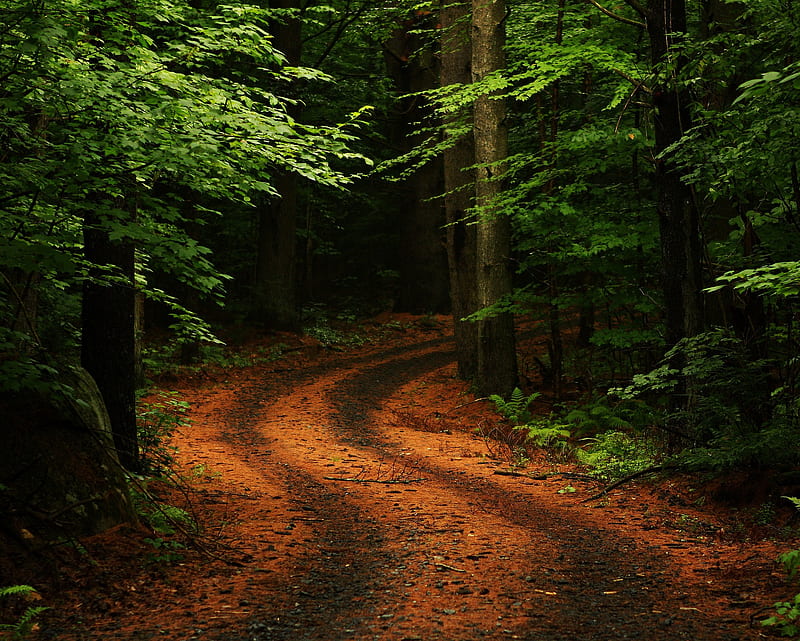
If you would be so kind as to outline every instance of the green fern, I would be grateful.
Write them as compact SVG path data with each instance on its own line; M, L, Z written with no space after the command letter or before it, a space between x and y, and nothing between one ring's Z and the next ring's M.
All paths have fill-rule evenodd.
M0 632L11 632L10 638L14 641L20 641L29 635L33 629L35 618L49 608L42 606L33 606L27 608L18 619L15 623L0 623ZM36 594L36 590L32 587L27 585L15 585L13 586L0 587L0 598L12 596L27 596Z
M0 587L0 599L8 596L25 595L30 594L35 592L35 589L30 586L26 585L16 585L12 586Z
M547 419L520 427L527 431L527 440L538 447L545 448L563 449L571 435L571 432L558 423L552 423Z
M526 396L520 388L515 388L512 392L510 398L507 400L496 394L490 396L489 400L493 401L498 412L516 426L529 424L533 417L529 409L530 404L542 395L538 391Z
M800 498L789 496L782 496L781 498L782 498L789 500L799 511L800 509Z

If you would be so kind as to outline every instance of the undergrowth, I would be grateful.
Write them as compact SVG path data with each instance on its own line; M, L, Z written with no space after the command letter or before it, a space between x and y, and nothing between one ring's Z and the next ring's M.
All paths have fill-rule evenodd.
M782 636L796 638L800 637L800 592L790 599L774 603L775 614L761 621L762 626L774 629ZM780 554L776 560L785 570L789 582L796 584L800 578L800 550L796 549ZM792 502L800 511L800 498L788 497L782 497Z
M151 528L154 536L143 540L154 549L146 558L147 563L169 564L183 560L182 550L186 549L186 544L175 537L192 537L198 533L198 522L187 509L166 503L159 499L151 488L160 484L177 489L189 503L189 491L183 478L174 468L177 448L170 443L175 432L190 425L191 421L188 417L189 404L181 400L176 392L160 390L140 401L137 407L137 420L142 468L142 474L131 478L131 492L138 517Z
M182 346L177 340L164 344L146 346L142 351L142 362L148 376L157 378L165 376L196 373L210 367L225 369L243 368L276 361L283 356L288 347L283 343L257 347L245 353L224 344L212 343L198 345L188 363L182 355Z
M0 623L0 637L9 639L15 641L19 641L28 637L34 629L36 618L49 608L43 606L27 606L14 622L10 623ZM38 594L33 587L26 585L14 585L12 586L0 587L0 599L4 599L18 597L28 601L34 600L39 598Z
M528 395L516 388L507 400L495 394L490 397L499 413L513 425L512 435L502 434L513 463L519 467L527 463L533 450L542 449L559 460L573 459L590 469L590 474L605 481L612 481L653 466L659 455L657 444L645 436L646 430L655 420L654 411L643 402L636 400L613 401L604 396L594 398L567 409L544 416L534 416L529 406L541 396L538 392Z
M176 448L169 443L176 431L189 426L191 422L188 416L189 404L181 400L177 392L160 390L148 395L147 400L140 400L137 406L137 425L141 462L145 474L156 475L169 471L174 463Z

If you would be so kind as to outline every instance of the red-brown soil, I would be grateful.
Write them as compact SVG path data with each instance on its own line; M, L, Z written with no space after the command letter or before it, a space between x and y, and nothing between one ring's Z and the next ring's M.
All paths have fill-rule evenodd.
M202 535L177 563L146 560L155 551L142 540L155 535L142 529L122 528L82 542L82 550L45 574L30 575L50 611L41 617L36 639L278 641L523 639L545 641L641 639L711 641L761 638L766 633L757 623L774 601L794 593L774 561L777 553L798 546L796 529L751 526L760 498L735 508L719 502L719 487L690 478L632 481L598 500L585 501L602 488L571 464L541 456L511 476L509 462L491 457L502 448L487 443L475 430L490 431L501 422L488 402L475 402L457 378L448 319L432 323L404 317L401 323L371 327L374 339L363 346L334 350L295 336L270 337L291 347L282 359L237 370L209 370L166 383L191 404L192 425L174 436L179 465L191 488L189 495L153 486L153 491L177 505L189 500L204 529ZM728 494L752 488L748 481L733 479Z

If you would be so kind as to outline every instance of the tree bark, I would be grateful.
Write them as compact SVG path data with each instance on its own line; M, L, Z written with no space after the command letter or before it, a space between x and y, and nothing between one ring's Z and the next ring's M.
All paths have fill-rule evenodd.
M693 336L702 330L703 320L701 296L702 282L701 267L702 245L698 213L690 187L682 180L682 172L666 157L659 157L668 147L678 141L690 126L689 100L686 91L675 86L674 79L663 72L658 73L654 88L656 176L662 264L662 284L664 296L667 345L675 345L681 338ZM651 49L651 63L655 69L681 54L675 48L687 31L685 0L650 0L647 23ZM679 58L671 61L679 68L672 75L680 73L681 62Z
M300 321L298 310L296 274L296 224L298 196L298 183L296 175L280 171L273 177L278 197L263 205L259 213L259 226L255 277L254 320L263 326L273 329L293 331L299 329ZM301 23L298 15L294 14L275 21L271 28L274 47L285 55L287 65L294 66L300 65L302 52ZM271 5L276 9L300 11L301 6L299 0L272 0ZM296 118L301 108L294 106L290 110L291 115Z
M84 218L84 256L88 263L97 267L91 269L83 288L81 362L97 383L109 415L114 442L121 463L127 470L138 471L140 461L135 411L136 372L135 342L135 319L134 244L128 240L110 241L107 225L93 211ZM126 282L98 283L109 268Z
M450 311L447 277L447 261L444 237L444 213L439 196L443 189L443 162L440 156L420 167L405 181L406 197L399 210L401 253L399 257L400 288L395 306L396 310L417 313ZM431 104L419 93L437 88L440 76L440 60L424 37L419 37L418 30L433 30L432 13L417 11L397 27L384 45L387 70L401 99L394 117L396 144L406 152L426 142L427 134L419 134L419 123L429 121L433 116Z
M474 203L475 191L475 171L469 168L475 165L474 137L470 135L445 133L455 139L443 155L445 196L444 201L447 230L447 250L451 301L459 376L465 380L473 380L477 373L477 324L463 319L478 310L475 283L477 270L476 255L476 227L467 223L468 212ZM470 6L468 2L456 2L444 0L440 12L441 34L441 85L468 84L472 81L471 62L472 57L469 18ZM460 118L472 123L472 111L464 106L463 113L452 116L449 124L457 123Z
M293 174L280 173L273 179L280 196L264 205L259 213L259 226L256 271L256 288L254 317L259 324L271 329L293 331L299 328L299 319L296 286L296 241L297 179Z
M474 110L475 159L478 166L476 185L476 205L479 209L479 222L477 226L477 266L476 279L477 301L480 308L492 306L511 294L512 288L510 263L511 233L509 218L497 209L496 201L502 190L501 178L505 169L502 163L507 158L507 141L506 114L504 101L491 94L483 94L476 99ZM513 315L506 312L478 321L478 351L476 386L481 393L509 394L517 384L517 377ZM504 24L506 8L504 0L472 0L472 73L474 82L479 82L492 72L502 69L505 64L504 48L505 32Z

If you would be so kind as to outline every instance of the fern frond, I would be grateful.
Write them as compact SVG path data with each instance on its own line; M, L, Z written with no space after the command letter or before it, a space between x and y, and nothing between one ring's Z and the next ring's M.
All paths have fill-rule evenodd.
M23 595L29 594L35 592L34 588L28 585L15 585L11 586L0 587L0 598L6 597L6 596Z

